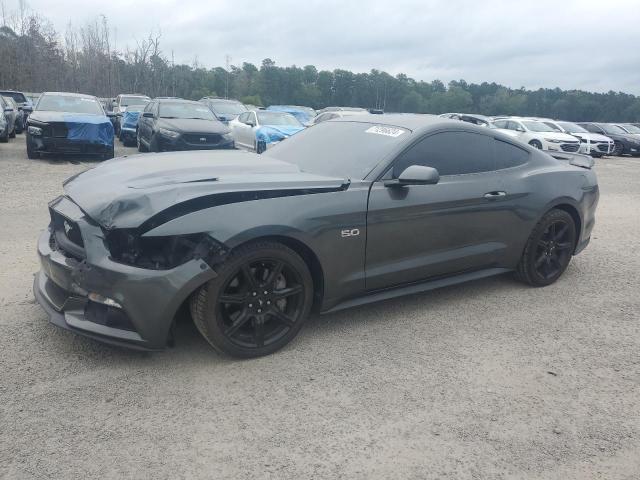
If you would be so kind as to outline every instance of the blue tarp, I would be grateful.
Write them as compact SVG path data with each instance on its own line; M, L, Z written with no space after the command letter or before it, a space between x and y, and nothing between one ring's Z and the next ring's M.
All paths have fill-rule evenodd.
M140 115L140 111L130 111L126 110L123 114L122 119L122 123L121 127L126 129L127 128L135 130L137 126L139 117Z
M114 129L112 124L107 116L98 115L64 114L63 118L66 124L68 130L67 139L74 141L80 141L88 143L105 145L110 146L114 144Z
M309 115L306 111L287 106L277 105L273 105L266 108L266 110L288 113L292 115L302 123L305 124L309 123L313 117Z
M304 127L279 125L275 126L261 126L256 131L256 136L257 140L267 143L276 142L288 137L304 129Z

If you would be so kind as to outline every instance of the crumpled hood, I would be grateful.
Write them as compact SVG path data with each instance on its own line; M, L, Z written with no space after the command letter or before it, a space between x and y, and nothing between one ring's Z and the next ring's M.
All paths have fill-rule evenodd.
M341 189L348 183L346 179L326 177L301 172L297 166L276 159L242 151L192 151L137 155L110 160L68 179L64 184L65 193L92 219L106 229L121 228L136 228L153 216L172 206L200 198L235 192L272 191L276 190Z
M263 125L256 130L256 137L258 140L262 140L268 143L280 141L281 139L287 138L304 129L304 127L300 126L268 125Z

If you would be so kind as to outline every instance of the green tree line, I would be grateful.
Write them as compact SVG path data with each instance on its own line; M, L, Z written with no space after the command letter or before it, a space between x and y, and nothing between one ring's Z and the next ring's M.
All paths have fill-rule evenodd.
M614 121L640 121L640 97L620 92L595 93L586 91L543 88L535 90L509 88L495 83L468 83L463 80L448 82L415 80L403 74L393 75L374 69L367 73L355 73L344 69L320 70L313 66L279 66L271 58L264 59L259 66L245 62L238 66L206 68L195 61L190 65L174 63L173 53L163 52L160 47L161 34L151 34L131 48L117 50L112 46L107 19L103 16L79 28L69 27L63 36L57 32L47 20L36 14L21 11L0 27L0 88L9 88L32 92L51 91L69 91L93 94L102 97L111 97L121 93L142 93L152 96L173 96L194 99L207 95L224 96L259 105L294 104L320 108L327 106L348 106L383 109L388 112L438 113L451 112L465 112L489 115L520 115L549 117L569 120Z

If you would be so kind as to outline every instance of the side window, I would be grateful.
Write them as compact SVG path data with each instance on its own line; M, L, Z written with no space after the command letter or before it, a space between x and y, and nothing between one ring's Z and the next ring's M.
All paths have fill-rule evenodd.
M496 170L514 167L522 165L528 161L529 157L529 153L525 150L507 142L498 139L494 139L495 161L495 168Z
M507 129L515 131L517 131L519 126L516 122L512 121L508 121L507 124Z
M250 113L246 112L239 115L238 120L239 122L244 123L247 121L249 114Z
M257 125L255 112L249 112L248 119L248 121L254 125L254 126Z
M431 135L421 140L399 156L394 163L392 170L392 175L395 179L408 167L412 165L421 165L436 168L441 176L477 173L491 171L495 169L493 137L475 133L457 131L455 132L444 132Z
M507 127L507 121L505 120L498 120L494 122L493 122L496 127L502 129L506 129Z
M558 132L562 132L562 131L558 126L553 123L549 122L542 122L546 125L552 128L553 130Z

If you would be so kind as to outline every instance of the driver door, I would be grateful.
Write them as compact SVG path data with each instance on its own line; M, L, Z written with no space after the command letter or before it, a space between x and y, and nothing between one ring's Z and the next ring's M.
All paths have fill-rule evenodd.
M375 182L370 191L367 219L366 270L366 289L375 290L437 277L495 266L504 252L506 240L503 232L509 228L510 214L502 205L499 178L494 173L493 136L461 131L438 132L421 139L398 156L382 180L396 178L410 165L421 165L436 168L440 174L439 183L430 185L386 186L384 181Z

